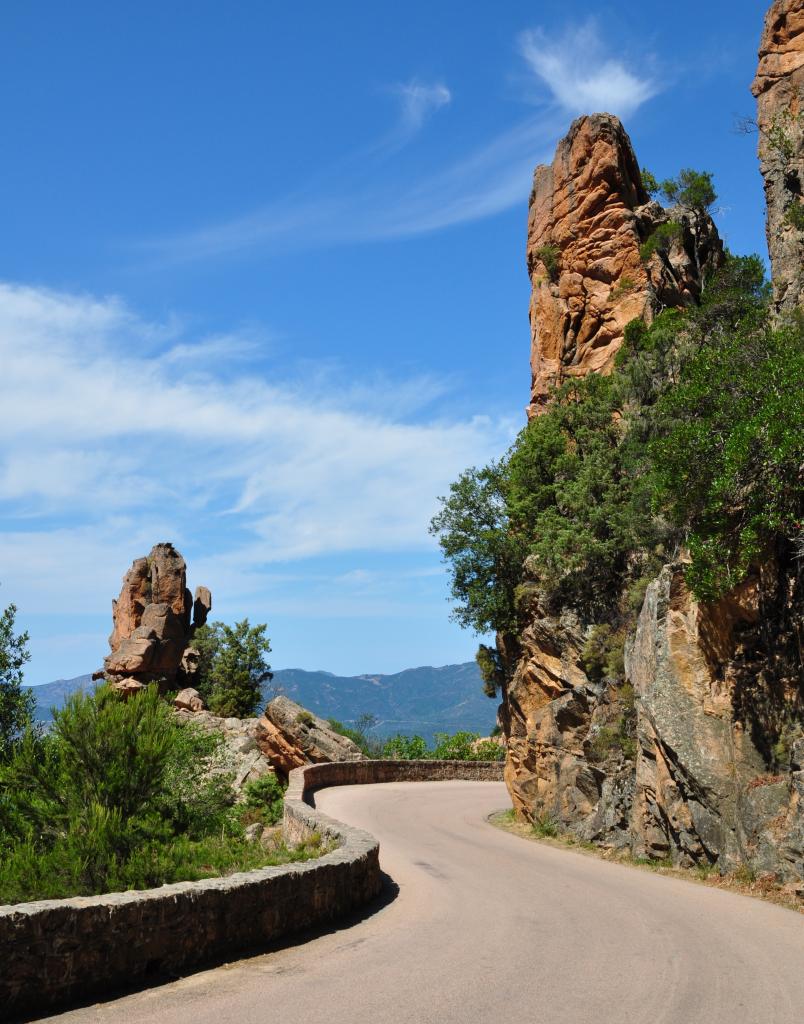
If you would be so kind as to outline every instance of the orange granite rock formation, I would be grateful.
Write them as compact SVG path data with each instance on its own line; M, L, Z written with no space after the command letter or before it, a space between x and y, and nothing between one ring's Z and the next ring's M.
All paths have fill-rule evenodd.
M113 630L109 640L111 652L105 659L103 675L115 679L129 678L143 683L153 679L175 680L182 665L182 659L189 646L194 629L203 624L211 607L211 595L207 588L197 588L195 602L186 586L186 564L180 553L169 542L155 545L148 557L136 559L125 576L119 598L113 602Z
M723 259L722 245L710 217L689 211L668 211L650 199L643 186L640 170L630 139L618 118L604 113L578 118L559 145L553 163L536 168L530 199L527 240L527 264L532 286L530 310L532 387L529 414L534 415L547 401L550 388L568 377L611 372L627 323L640 316L649 322L661 307L689 305L699 297L705 273ZM640 255L640 246L661 225L673 219L681 228L666 254L654 253L646 263Z
M759 54L759 67L751 90L758 100L759 155L764 178L767 209L767 238L773 273L774 301L778 313L790 312L802 304L804 293L804 205L802 192L804 187L804 0L776 0L767 13Z

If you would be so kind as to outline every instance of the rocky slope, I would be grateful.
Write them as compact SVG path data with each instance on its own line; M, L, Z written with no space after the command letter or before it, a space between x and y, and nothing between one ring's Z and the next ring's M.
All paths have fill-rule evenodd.
M800 305L804 288L804 207L801 202L804 185L804 0L776 0L767 13L760 49L759 69L751 90L758 100L759 155L764 178L767 209L767 237L773 272L774 297L777 310L781 313L789 312Z
M508 747L505 778L516 810L531 821L549 817L580 838L685 865L700 864L773 873L786 881L804 878L804 740L802 730L801 608L804 601L803 562L782 545L735 591L717 603L702 605L686 589L682 563L668 564L648 588L636 627L625 648L625 685L591 671L583 650L596 626L568 607L556 612L545 608L536 582L522 586L520 633L497 639L508 677L500 710ZM610 371L628 319L653 316L663 305L692 303L700 292L702 271L719 260L722 249L710 220L687 220L670 250L643 267L638 248L663 217L647 202L631 144L620 123L607 114L578 119L559 146L553 166L537 168L528 224L528 267L532 282L533 382L530 413L539 413L550 384L567 376ZM802 0L778 1L768 14L757 83L776 303L780 312L801 305L801 238L782 225L798 177L800 134L784 164L771 145L770 126L781 117L791 133L801 96Z
M527 266L533 288L530 309L532 381L530 415L544 405L549 388L567 377L610 372L623 341L624 326L638 316L650 321L661 308L690 304L699 296L703 277L722 260L722 244L708 215L678 211L670 214L646 194L631 142L619 120L606 113L578 118L558 146L553 164L537 166L530 198L527 241ZM656 251L646 264L640 256L640 247L658 228L673 219L680 228L665 252Z
M176 700L178 717L205 731L219 733L223 740L221 768L232 773L235 792L240 793L245 785L273 772L285 781L290 771L305 764L333 761L364 760L364 755L352 741L336 732L324 721L301 706L284 697L278 697L268 703L262 716L241 719L218 717L203 709L203 705L192 707L179 695Z

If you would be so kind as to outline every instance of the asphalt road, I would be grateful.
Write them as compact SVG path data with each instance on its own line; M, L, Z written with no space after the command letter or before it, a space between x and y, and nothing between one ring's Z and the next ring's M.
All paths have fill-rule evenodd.
M484 816L509 804L501 784L449 782L339 788L319 793L318 804L327 814L366 828L380 838L382 866L398 886L397 896L364 920L297 945L204 972L112 1001L46 1019L67 1024L152 1024L408 1024L781 1024L804 1023L804 916L745 897L609 863L574 852L532 843L489 826Z

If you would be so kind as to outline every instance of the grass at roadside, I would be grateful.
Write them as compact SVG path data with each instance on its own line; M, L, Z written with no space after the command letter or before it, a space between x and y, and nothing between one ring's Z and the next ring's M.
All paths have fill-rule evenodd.
M626 851L609 849L579 840L573 835L561 832L557 824L551 818L543 818L533 824L518 819L513 810L494 812L488 819L491 825L527 840L543 843L557 848L570 849L608 861L666 876L678 878L762 899L804 914L804 902L796 893L780 884L770 876L752 877L748 871L744 870L722 875L715 869L694 868L689 869L673 866L669 860L657 860L635 857Z

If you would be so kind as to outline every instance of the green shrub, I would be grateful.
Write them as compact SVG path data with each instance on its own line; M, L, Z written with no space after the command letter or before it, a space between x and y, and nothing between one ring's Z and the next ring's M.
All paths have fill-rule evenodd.
M11 756L14 746L25 731L32 728L36 702L33 692L23 687L23 667L30 658L27 646L28 633L15 634L16 607L12 604L7 607L0 616L0 764Z
M144 841L125 858L117 856L100 828L93 831L94 846L74 844L74 837L66 836L44 851L31 839L24 840L0 860L0 904L10 904L32 900L150 888L175 882L200 880L276 864L309 860L323 853L322 844L310 840L293 849L280 842L267 851L262 845L236 837L212 835L196 840L180 835L166 842ZM88 858L94 857L103 870L94 870Z
M548 408L523 430L505 458L483 469L470 469L456 481L431 525L450 570L455 620L479 633L515 634L535 599L546 610L572 607L590 621L618 630L632 624L648 584L675 546L688 542L693 556L689 579L698 597L716 596L741 579L750 560L775 537L795 538L801 518L802 410L802 320L775 329L768 322L769 291L760 258L727 256L726 264L707 282L698 308L663 311L649 326L638 319L627 326L615 374L568 381L553 390ZM487 677L494 681L493 661L484 656Z
M775 116L765 133L768 144L774 150L788 163L795 157L796 147L791 131L793 124L793 115L788 111L784 111Z
M420 735L407 736L398 734L388 738L383 746L381 756L387 759L409 760L426 759L431 756L425 740Z
M669 221L657 226L640 247L640 257L646 264L655 253L666 255L669 251L674 241L682 236L682 227L678 222Z
M702 213L708 210L717 200L717 195L715 190L711 173L707 172L700 172L690 169L683 169L676 178L667 179L661 183L660 189L668 201L690 211Z
M627 294L634 291L637 287L637 283L631 277L624 275L611 290L611 299L615 301Z
M284 805L284 788L274 773L269 773L247 784L244 788L245 806L256 813L252 820L258 820L267 825L272 825L282 820Z
M804 232L804 204L799 200L795 200L788 208L785 214L784 222L798 231Z
M329 719L329 725L336 732L351 740L367 758L379 758L382 753L382 742L372 733L377 724L376 716L370 713L364 713L357 717L354 727L348 727L338 720L333 718Z
M535 818L532 824L532 830L535 835L541 838L555 838L559 836L561 831L559 823L554 816L548 813L543 813Z
M491 739L478 740L474 745L472 759L480 761L492 761L496 762L505 760L506 752L504 746L497 742Z
M429 531L438 538L445 560L450 563L452 595L456 603L451 617L465 628L470 628L481 634L515 629L517 620L515 590L521 578L522 564L527 554L527 538L513 529L509 521L507 502L508 463L501 460L479 470L475 468L467 470L450 487L450 496L440 498L441 510L432 520Z
M643 167L641 173L642 185L649 196L657 196L661 191L661 185L655 176L647 169Z
M560 250L555 245L550 244L537 248L534 252L535 258L542 263L549 279L554 282L558 279L560 268Z
M799 535L804 491L800 470L804 457L804 323L801 317L777 329L749 317L733 330L722 335L710 334L681 370L678 385L663 395L656 408L657 436L650 445L656 506L661 508L687 533L692 562L687 577L694 592L702 599L715 599L744 579L749 567L776 535L794 539Z
M35 879L51 872L75 893L102 892L112 887L139 884L143 879L129 863L140 864L147 851L152 862L160 861L157 849L177 842L192 843L211 834L236 839L241 830L233 813L230 778L221 772L217 759L221 740L178 722L153 686L125 702L106 686L91 694L74 694L54 716L52 732L42 737L27 733L0 774L0 877L11 878L34 856L41 858L41 870L31 872ZM148 874L147 884L156 884Z
M301 710L296 717L296 722L308 728L313 726L315 720L313 714L307 710Z
M194 632L193 643L200 655L196 686L212 712L223 717L247 717L254 713L262 701L261 684L273 677L265 657L271 650L265 624L251 627L247 618L231 627L221 622L208 623Z
M592 628L581 651L581 665L589 678L593 680L599 680L604 678L619 679L624 676L624 649L626 633L622 627L618 629L608 623L603 623Z
M505 683L505 673L499 653L496 648L481 644L478 649L475 657L484 685L484 693L493 700L497 695L498 691Z

